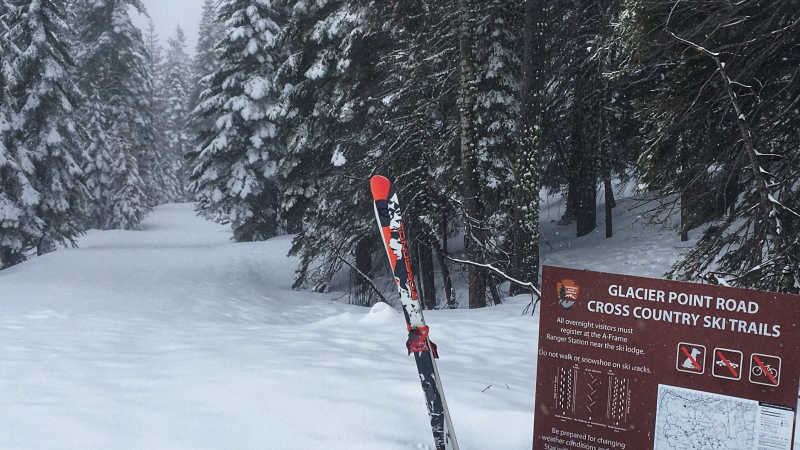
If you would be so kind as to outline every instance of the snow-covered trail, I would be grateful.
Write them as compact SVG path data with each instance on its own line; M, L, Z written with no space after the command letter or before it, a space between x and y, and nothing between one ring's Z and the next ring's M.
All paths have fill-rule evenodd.
M289 238L249 244L231 244L229 230L195 217L191 205L167 205L153 211L142 232L93 231L80 240L80 248L55 252L0 273L0 448L5 449L382 449L424 449L432 443L423 397L412 358L406 355L403 316L383 304L369 310L332 302L332 296L290 290L296 261L286 258ZM522 300L480 311L463 310L427 313L432 339L441 347L440 371L462 449L529 449L531 444L537 332L537 318L521 317Z

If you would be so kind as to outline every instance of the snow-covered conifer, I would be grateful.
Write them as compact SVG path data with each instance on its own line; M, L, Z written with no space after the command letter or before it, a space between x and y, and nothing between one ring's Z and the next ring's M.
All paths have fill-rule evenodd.
M216 72L220 66L220 56L218 46L224 38L224 24L218 20L215 0L205 0L203 11L198 33L198 41L195 50L195 55L192 64L193 74L193 87L190 100L190 107L193 111L199 103L202 92L208 87L208 77Z
M476 158L488 232L486 256L494 266L508 268L513 264L511 255L516 254L513 246L514 214L512 201L514 190L514 158L517 147L517 126L519 122L522 70L521 51L523 34L522 17L524 0L490 0L476 3L478 10L475 30L477 82L478 91L475 113L477 144Z
M287 144L287 154L281 165L284 210L291 230L298 232L292 252L302 258L295 285L308 285L319 291L326 291L333 276L343 268L342 258L352 258L361 272L371 273L370 253L377 243L371 218L369 192L360 178L375 169L375 157L381 153L382 143L373 138L380 132L380 116L374 113L382 109L380 54L391 34L380 32L390 5L356 0L337 0L324 3L308 1L284 1L292 13L281 37L291 54L281 67L277 79L280 86L283 121L278 134ZM369 304L362 294L363 279L358 274L353 300L360 304Z
M2 101L5 111L0 111L0 128L4 137L0 154L4 185L0 214L3 229L14 229L11 239L3 232L4 264L19 262L30 250L40 254L55 250L57 244L74 244L76 237L81 233L87 192L82 180L82 171L75 158L79 153L78 131L75 109L81 100L81 95L71 79L69 71L73 65L64 3L52 0L15 0L7 3L3 21L4 33L2 59L3 84Z
M9 82L13 82L16 76L10 62L11 46L7 39L7 28L5 22L5 15L10 10L5 1L0 0L0 187L0 254L0 269L22 262L24 258L24 238L20 224L20 220L23 216L23 206L20 200L22 193L27 190L32 190L28 181L17 162L12 146L13 118L14 114L9 89Z
M190 188L196 198L200 213L221 223L232 223L236 241L261 240L275 236L279 231L279 199L276 181L278 163L284 149L276 139L276 124L279 117L278 93L274 84L275 68L282 56L277 40L281 10L267 0L226 0L219 6L218 17L226 26L225 36L220 45L221 66L210 80L209 87L198 109L204 123L213 125L199 132L199 145L189 153L193 169L190 179Z
M192 87L189 100L189 110L190 114L188 126L192 140L191 145L186 151L187 155L191 150L193 146L198 144L198 136L205 130L209 130L215 128L215 117L208 115L204 115L202 109L198 108L201 104L204 92L208 89L215 73L220 69L220 44L224 37L224 24L219 19L217 11L217 2L213 0L205 0L202 17L199 28L198 40L195 50L195 54L192 64Z
M800 84L796 75L800 62L799 8L792 2L768 3L710 1L685 3L626 1L618 30L625 43L625 53L632 56L625 65L645 88L635 103L635 114L641 125L644 151L639 160L644 171L642 182L665 198L667 212L681 199L682 231L703 227L698 244L675 264L668 276L688 280L725 279L734 286L800 294L800 195L800 154L798 146Z
M174 36L168 40L168 47L159 81L163 95L165 111L164 122L168 147L164 158L170 177L169 181L174 182L175 186L167 186L168 190L176 200L185 198L184 187L188 181L188 175L185 169L184 156L190 148L189 123L191 83L191 61L185 50L186 44L186 37L179 25Z
M112 152L108 158L88 153L88 164L92 165L87 181L95 189L111 189L95 198L93 216L101 219L94 225L106 228L137 229L148 208L164 185L163 165L157 148L153 147L154 138L151 106L149 102L152 79L147 62L147 51L140 30L133 25L129 13L131 7L143 13L145 9L140 0L78 0L74 7L77 23L77 35L81 41L77 57L79 63L81 88L88 97L101 105L88 108L93 114L102 114L103 118L95 124L105 129L105 142L96 134L90 134L88 148L95 152ZM142 191L149 195L143 202ZM96 164L101 160L109 164Z
M137 161L127 144L127 124L119 124L113 127L109 126L108 119L114 115L107 110L107 106L99 100L100 93L95 90L84 112L86 131L91 138L85 151L84 156L87 185L92 195L95 207L91 211L91 223L102 229L137 229L145 214L147 199L143 188L144 182L140 176Z
M151 19L145 32L144 39L147 52L146 56L148 69L152 77L152 82L149 86L149 109L152 114L152 126L150 130L153 137L149 147L149 158L158 162L157 167L147 167L149 179L158 180L157 189L151 189L149 197L150 204L155 205L183 200L183 187L176 173L174 159L170 153L170 149L167 131L170 114L167 100L168 92L165 81L163 49L159 42L159 37L155 29L155 25ZM152 166L152 162L146 166Z

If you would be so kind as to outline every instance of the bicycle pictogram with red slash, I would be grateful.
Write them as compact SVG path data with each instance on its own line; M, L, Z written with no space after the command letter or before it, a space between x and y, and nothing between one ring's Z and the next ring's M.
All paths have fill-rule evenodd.
M753 383L775 387L779 385L781 372L781 358L777 356L753 353L751 357L749 380Z

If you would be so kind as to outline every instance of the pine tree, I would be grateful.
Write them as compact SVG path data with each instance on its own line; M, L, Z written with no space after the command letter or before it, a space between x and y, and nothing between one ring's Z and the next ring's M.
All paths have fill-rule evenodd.
M192 111L199 105L202 92L208 88L208 77L216 72L220 67L220 57L218 45L222 42L224 35L224 24L217 19L216 0L205 0L201 21L199 27L198 41L195 50L195 56L193 60L193 87L189 104Z
M23 228L27 205L22 196L35 192L18 162L14 151L12 137L15 131L14 111L9 84L14 82L18 77L11 64L12 46L7 38L8 28L5 21L11 6L4 1L0 0L0 270L25 261L26 251L25 244L26 238Z
M155 25L151 19L144 37L147 53L146 58L148 69L152 77L152 82L148 87L149 92L148 101L153 120L151 130L153 138L149 148L149 153L160 162L156 170L155 178L163 180L160 189L152 191L149 202L154 205L185 200L184 188L185 182L180 181L178 171L182 168L183 154L177 159L171 152L168 135L171 113L168 100L170 94L166 77L163 50L159 42L159 37L155 29Z
M514 274L520 280L537 284L540 257L539 250L539 195L541 187L543 146L543 126L545 93L545 34L544 25L547 0L526 0L524 12L524 83L522 91L522 112L518 137L519 141L515 157L513 194L515 210L513 227L514 237L513 253L515 257L513 262Z
M209 88L214 75L220 68L220 45L224 36L224 24L219 21L217 13L217 2L213 0L205 0L202 17L199 28L199 37L192 63L192 87L189 100L189 110L188 127L192 140L184 155L184 164L186 164L187 155L193 150L193 146L197 145L197 137L205 130L213 129L216 125L214 117L203 113L201 106L204 96L211 94L206 92ZM187 180L191 173L191 167L187 167Z
M459 48L458 10L452 3L428 3L411 0L395 3L392 13L393 34L387 37L389 49L382 58L385 69L383 88L383 110L379 110L381 130L371 142L385 148L375 162L380 172L389 174L395 179L406 206L405 216L411 238L418 244L421 265L425 267L428 250L432 251L439 265L447 308L458 307L447 261L447 241L463 223L461 168L460 166L458 93L459 73L457 64ZM425 303L432 306L436 299L425 298ZM423 280L422 286L433 282Z
M87 108L88 114L100 114L103 118L92 118L96 127L102 127L105 133L90 134L87 158L87 182L96 193L93 208L94 225L105 228L138 229L150 206L160 202L159 193L164 190L166 176L158 147L152 145L156 138L153 132L152 110L149 101L152 91L152 75L148 67L147 52L140 30L133 25L129 13L129 6L144 14L145 8L139 0L79 0L74 5L77 35L81 41L77 55L80 84L83 91L96 105Z
M447 56L437 55L418 41L419 5L391 4L354 0L331 2L323 7L296 7L283 36L292 55L278 72L288 115L279 130L290 144L283 166L286 170L285 201L289 219L305 224L293 243L292 253L302 257L295 286L311 285L315 290L326 291L331 279L349 262L359 270L351 270L352 302L367 305L373 301L370 284L361 274L372 274L372 255L383 250L376 237L365 173L381 173L393 179L403 198L407 231L413 241L414 265L418 261L425 269L420 292L429 308L436 305L431 249L444 260L437 232L447 209L439 207L444 197L439 180L456 192L455 170L440 170L447 160L455 137L455 96L438 75L424 76L417 63L429 69L445 60ZM455 306L446 264L442 266L449 306ZM443 107L429 97L441 90L452 100ZM409 56L409 47L419 51L420 61ZM451 111L443 125L440 111L447 108ZM444 76L454 80L455 71L449 68ZM423 51L429 58L423 63Z
M188 175L185 167L184 156L189 150L190 145L189 140L190 133L189 129L191 80L191 60L185 51L186 39L182 29L178 26L175 36L167 41L169 45L163 67L160 82L164 93L166 134L168 147L164 159L170 176L168 190L173 201L185 198L184 187L188 182Z
M137 161L127 143L126 137L128 133L127 124L118 124L112 128L107 121L114 115L101 100L99 90L95 90L86 107L84 114L87 132L91 138L84 155L87 184L92 194L95 206L92 210L91 223L102 229L136 229L143 218L141 211L145 211L147 199L143 188L144 182L140 176Z
M11 105L12 126L0 125L5 132L3 153L12 155L3 164L4 188L8 209L4 210L4 228L16 228L10 243L4 236L3 266L21 261L30 249L40 255L55 250L57 244L75 244L75 238L82 233L83 214L87 191L81 179L82 172L75 158L79 154L78 127L75 118L75 109L81 100L81 94L71 80L69 71L74 64L68 38L68 27L65 21L66 13L64 3L48 0L17 0L8 3L3 22L6 28L4 42L9 54L3 54L4 105Z
M510 272L516 272L519 267L536 267L529 261L523 264L514 258L525 249L515 247L516 237L515 229L518 222L515 218L515 162L521 111L522 65L524 26L523 20L524 2L519 0L493 0L475 3L476 13L475 36L476 45L477 99L475 111L477 143L476 150L481 193L484 205L486 236L485 256L488 263ZM501 282L488 273L487 286L495 302L500 300L495 286Z
M577 235L582 236L594 230L597 224L597 188L599 180L604 183L606 198L606 234L610 237L612 224L610 211L614 204L611 178L631 179L629 175L638 155L638 147L630 143L636 136L636 126L632 125L629 99L622 87L626 85L621 78L610 79L608 75L617 71L619 48L609 38L618 15L620 0L588 0L577 3L571 0L548 0L539 15L544 56L543 73L545 87L541 132L543 165L541 178L542 186L553 192L563 192L566 198L564 213L559 225L567 225L577 221Z
M278 163L285 150L275 137L279 110L276 87L273 81L276 66L283 56L277 41L281 10L264 0L227 0L219 7L219 20L227 25L226 36L220 44L222 66L212 77L199 109L203 123L214 124L211 128L203 129L199 136L199 146L189 153L193 170L190 179L190 189L198 202L198 210L204 215L221 223L232 223L236 241L263 240L274 236L280 231L279 200L276 176Z
M626 2L620 29L629 57L626 66L640 84L650 87L636 102L636 117L642 122L646 149L639 161L645 169L644 182L668 200L682 198L687 215L683 230L703 224L707 226L696 247L674 266L669 276L682 279L726 279L733 285L794 293L800 293L800 244L796 238L800 225L800 204L797 187L800 183L797 146L800 121L796 108L800 87L797 77L800 13L795 2L779 1L766 3L714 1L677 3L664 1L648 2L630 0Z
M404 200L404 210L414 263L421 266L421 293L428 308L437 306L432 256L438 260L448 306L456 307L446 256L446 239L461 221L461 178L459 150L458 67L456 63L459 50L457 8L447 4L410 0L378 5L370 2L353 0L326 3L325 7L298 4L283 36L292 54L278 74L289 116L280 128L290 145L283 167L287 170L285 186L289 216L306 224L295 240L292 252L302 257L296 286L309 285L322 291L343 267L343 259L354 259L359 272L370 274L370 252L380 251L369 209L369 196L363 181L364 173L381 173L393 179ZM510 206L502 201L502 190L509 189L510 175L503 170L509 168L518 103L514 97L518 88L519 63L514 50L516 39L512 13L519 2L499 1L478 6L476 92L476 119L480 126L475 135L477 163L475 170L482 196L487 196L492 224L508 220ZM356 297L361 290L361 274L354 276ZM501 231L491 239L502 243ZM355 303L367 304L357 297Z
M371 155L379 153L379 144L374 141L375 123L368 110L376 103L368 97L376 93L375 86L380 80L377 55L382 44L373 32L371 18L380 16L386 9L384 4L368 9L366 2L336 0L323 5L312 2L282 2L292 13L280 37L290 55L277 74L284 116L278 134L287 144L287 153L282 162L285 217L290 230L298 232L291 252L300 256L301 262L295 286L311 285L316 291L325 291L334 275L353 259L360 272L371 273L371 252L377 249L368 183L364 181L364 174L373 170ZM372 301L366 283L358 272L353 271L354 289L353 302L367 305Z
M281 127L281 139L287 143L287 151L281 171L286 178L287 197L284 201L290 219L299 223L308 207L316 200L312 193L322 189L323 179L311 173L326 173L335 154L341 154L337 149L336 137L345 137L338 133L340 121L339 114L349 99L340 89L351 90L344 78L349 72L353 47L361 38L359 26L363 19L363 13L354 2L339 0L322 3L301 0L282 2L287 8L291 6L291 14L280 38L291 55L281 66L277 80L280 87L283 112L289 126ZM349 79L352 84L358 83L358 79Z
M483 199L479 187L475 125L476 83L476 70L474 56L475 49L474 32L474 12L471 0L459 0L460 43L459 62L460 70L459 103L461 122L460 144L461 150L461 172L464 185L463 199L464 207L465 244L467 256L473 263L482 264L486 262L484 220L485 215ZM468 268L469 296L469 308L478 308L486 306L486 270L471 264Z

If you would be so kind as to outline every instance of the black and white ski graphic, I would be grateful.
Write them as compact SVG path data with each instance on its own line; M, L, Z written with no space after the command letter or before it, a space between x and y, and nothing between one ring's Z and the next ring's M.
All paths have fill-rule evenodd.
M458 446L445 399L435 359L438 358L436 346L428 338L429 330L425 323L414 282L399 203L394 186L387 178L376 176L371 179L371 184L376 216L382 235L395 280L399 290L409 334L407 343L408 353L414 355L420 379L425 396L433 433L436 450L458 450Z

